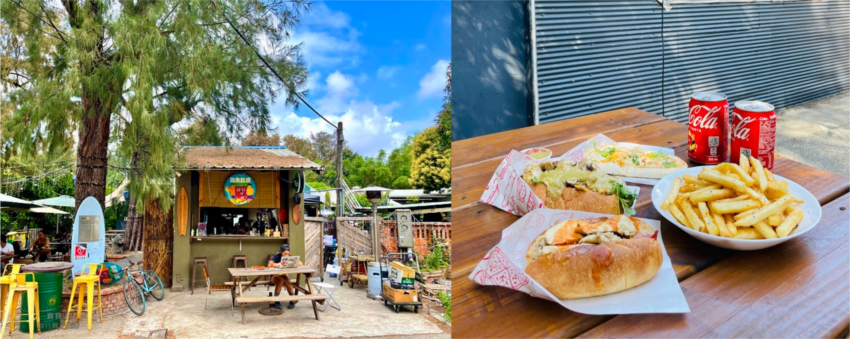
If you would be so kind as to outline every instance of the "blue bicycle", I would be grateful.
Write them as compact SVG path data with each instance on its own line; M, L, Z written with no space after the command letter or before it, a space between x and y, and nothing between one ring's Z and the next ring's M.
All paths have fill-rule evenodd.
M165 296L164 286L158 275L152 270L142 270L142 262L135 263L131 260L129 265L126 270L126 278L123 285L123 293L125 301L132 312L138 315L143 315L146 307L146 295L151 295L157 300L163 300ZM138 264L136 271L131 269Z

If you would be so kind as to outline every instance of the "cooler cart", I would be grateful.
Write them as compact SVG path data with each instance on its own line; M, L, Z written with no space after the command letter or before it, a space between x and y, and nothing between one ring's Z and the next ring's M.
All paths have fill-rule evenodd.
M418 313L418 309L423 305L419 298L419 289L415 288L416 281L414 277L414 289L409 291L413 291L417 294L413 297L413 301L407 301L401 302L394 299L387 286L390 283L382 281L381 287L382 291L382 296L386 305L391 306L397 314L403 306L413 306L414 310L414 313ZM403 263L405 258L413 258L415 273L416 276L421 276L421 272L419 266L417 253L410 252L412 253L390 253L380 259L379 262L381 272L383 272L383 268L386 266L389 272L390 261L398 261Z
M368 284L367 266L369 262L375 261L374 256L366 255L351 255L349 258L350 265L348 271L347 280L350 288L353 288L355 284L359 284L364 285Z

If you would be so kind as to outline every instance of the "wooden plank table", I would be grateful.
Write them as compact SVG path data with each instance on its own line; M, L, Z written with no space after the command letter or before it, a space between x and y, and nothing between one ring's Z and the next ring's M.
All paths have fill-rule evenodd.
M294 286L296 296L301 292L305 295L310 295L314 294L312 285L309 280L312 275L317 273L317 270L306 266L301 266L296 268L278 269L263 269L241 268L227 268L233 278L231 287L232 303L236 304L237 297L242 297L244 292L247 291L250 287L255 286L261 277L286 274L287 275L296 275L296 282ZM316 304L316 300L311 300L315 316L317 320L319 319L318 310ZM243 276L248 278L255 277L249 283L239 282ZM244 305L242 308L242 321L244 325ZM307 288L301 287L302 277Z
M689 314L659 314L594 316L572 312L554 303L500 287L477 285L467 278L476 264L501 239L501 231L519 218L478 201L498 164L511 149L521 150L532 147L547 147L557 156L600 132L617 141L674 148L678 157L686 160L687 126L635 108L626 108L603 113L464 140L452 143L453 157L452 169L453 255L453 337L824 337L847 336L850 323L850 291L847 287L850 254L847 240L850 229L848 178L779 157L775 161L774 172L805 187L818 199L823 209L823 217L815 229L798 238L765 250L748 252L731 251L707 245L688 235L667 221L652 207L650 198L651 186L642 185L636 208L640 217L660 220L665 246L691 309Z

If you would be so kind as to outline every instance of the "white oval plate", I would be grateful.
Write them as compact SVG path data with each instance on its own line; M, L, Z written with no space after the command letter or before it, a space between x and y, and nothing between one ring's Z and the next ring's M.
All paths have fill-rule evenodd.
M721 237L700 232L679 223L670 212L661 209L661 204L668 193L674 178L681 177L685 174L698 175L703 167L714 167L712 166L699 166L680 170L663 177L653 188L651 194L652 202L657 211L669 221L685 232L701 241L717 247L735 250L758 250L774 246L794 238L811 230L820 220L822 213L821 207L818 201L811 193L801 186L781 176L774 174L776 180L789 182L789 192L796 198L805 200L802 204L797 205L793 207L803 210L805 214L799 225L788 236L774 239L738 239Z

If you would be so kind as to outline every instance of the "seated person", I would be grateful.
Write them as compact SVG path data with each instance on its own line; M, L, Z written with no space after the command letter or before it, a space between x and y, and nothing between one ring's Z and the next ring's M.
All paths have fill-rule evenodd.
M289 277L285 274L280 274L272 276L271 282L275 287L274 297L279 295L283 286L286 286L289 295L295 295L295 289L291 282ZM283 244L280 248L280 252L276 254L271 258L270 263L279 264L281 263L283 257L290 256L290 248L288 244ZM291 301L287 308L289 309L293 309L297 301ZM276 302L272 307L278 308L282 308L282 304L280 302ZM297 266L303 266L303 263L299 261Z
M12 244L7 242L7 237L4 233L4 235L0 235L0 254L2 254L2 258L0 260L0 272L3 272L4 267L6 263L13 262L13 259L15 252Z
M30 252L33 252L34 260L38 262L44 262L48 259L50 252L49 240L45 235L43 231L39 231L37 239L31 243Z
M22 258L26 257L29 253L29 252L26 248L25 250L21 244L21 241L13 241L12 244L14 251L14 256L18 258Z

